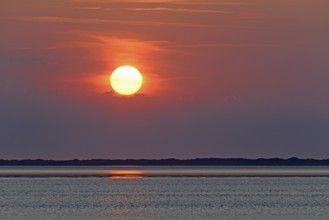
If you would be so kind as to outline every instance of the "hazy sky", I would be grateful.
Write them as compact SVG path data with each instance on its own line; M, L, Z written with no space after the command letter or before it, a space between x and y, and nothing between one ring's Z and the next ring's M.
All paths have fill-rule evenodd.
M2 0L0 4L0 158L42 158L49 159L94 158L147 158L242 157L302 157L329 158L329 1L323 0L132 0ZM142 72L145 82L138 95L126 98L114 94L109 83L109 76L119 65L133 65Z

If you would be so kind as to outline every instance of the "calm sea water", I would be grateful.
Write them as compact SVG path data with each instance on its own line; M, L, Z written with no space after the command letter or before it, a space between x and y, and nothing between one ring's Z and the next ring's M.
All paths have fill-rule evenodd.
M257 219L329 219L329 168L325 167L166 167L6 167L0 167L0 219L123 219Z

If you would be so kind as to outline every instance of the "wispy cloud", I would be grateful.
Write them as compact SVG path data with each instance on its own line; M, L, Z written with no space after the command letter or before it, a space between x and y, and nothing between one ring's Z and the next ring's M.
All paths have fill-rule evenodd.
M103 11L111 11L115 10L120 11L128 11L147 12L171 12L182 13L211 14L233 14L232 12L224 10L212 9L195 9L187 7L182 8L180 7L172 7L160 5L159 6L151 7L121 7L115 8L111 7L91 6L76 6L72 7L73 9Z
M75 6L71 8L75 9L88 10L114 10L111 8L106 8L98 6Z
M225 25L207 24L198 23L200 24L194 23L175 22L153 21L146 21L126 20L106 19L76 18L68 17L46 16L15 16L8 19L16 20L20 20L34 22L57 23L63 23L86 24L118 24L129 25L140 26L138 25L147 26L158 26L181 27L205 28L222 29L239 29L254 30L258 30L262 28L256 27L245 26Z
M200 10L196 9L182 8L178 8L160 7L156 7L152 8L128 8L125 10L138 11L161 11L178 12L194 13L219 14L230 14L230 12L221 10Z
M250 2L240 1L242 2L235 1L219 2L209 1L199 0L201 1L181 0L134 0L136 1L130 0L73 0L74 2L89 3L93 3L97 4L102 3L126 3L128 4L135 3L146 4L144 3L151 4L162 4L167 3L165 4L185 5L249 5L253 4Z
M284 47L288 46L297 45L297 43L255 43L251 43L245 42L247 43L215 43L187 44L176 45L172 47L179 49L180 48L245 48L264 47Z

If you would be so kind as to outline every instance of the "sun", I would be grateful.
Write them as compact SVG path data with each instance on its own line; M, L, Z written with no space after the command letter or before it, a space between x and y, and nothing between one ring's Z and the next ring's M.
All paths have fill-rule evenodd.
M137 92L141 87L143 83L143 79L141 73L135 68L131 66L121 66L114 70L110 78L111 85L114 90L119 94L124 95L131 95Z

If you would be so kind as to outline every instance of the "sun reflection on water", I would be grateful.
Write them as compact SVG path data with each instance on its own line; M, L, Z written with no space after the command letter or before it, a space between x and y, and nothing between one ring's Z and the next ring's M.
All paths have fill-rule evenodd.
M112 178L125 179L130 178L132 179L141 178L145 177L143 175L144 173L140 170L110 170L109 172L108 170L109 177Z

